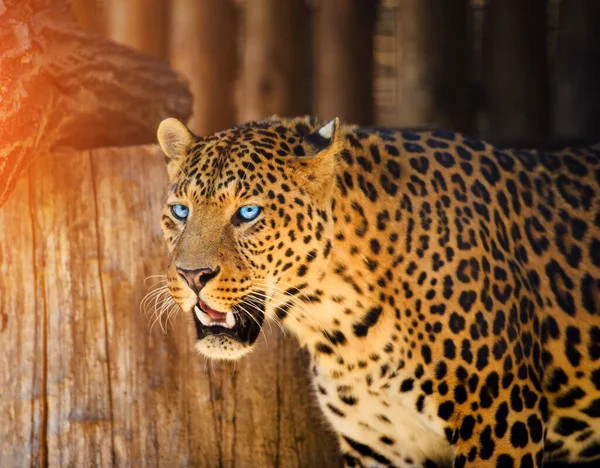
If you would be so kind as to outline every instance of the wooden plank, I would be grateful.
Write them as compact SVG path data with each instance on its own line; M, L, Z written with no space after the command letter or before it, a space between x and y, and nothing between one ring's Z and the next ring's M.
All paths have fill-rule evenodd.
M311 467L332 467L341 466L341 458L337 449L337 442L326 426L323 416L314 399L308 376L308 359L304 352L300 351L293 337L288 336L284 339L274 324L272 330L266 325L265 334L251 355L238 363L233 371L232 365L214 366L209 363L211 383L211 393L214 403L212 414L219 432L218 439L223 441L219 455L219 463L226 467L248 466L248 460L252 460L252 466ZM191 440L200 441L196 436Z
M373 88L374 70L374 42L375 24L378 2L371 0L324 0L317 3L316 20L316 45L315 49L316 69L316 85L315 96L316 114L319 118L328 120L337 117L356 124L369 125L374 124L374 92Z
M167 58L167 27L168 9L166 0L106 0L106 35L114 41L150 55L161 58Z
M523 0L519 2L500 0L491 0L485 12L483 34L484 54L483 52L486 123L483 135L494 143L504 145L534 147L547 139L549 105L548 98L549 84L547 67L546 24L546 0Z
M108 466L113 462L111 392L108 371L105 312L102 287L99 280L97 219L89 153L80 153L76 158L71 154L43 156L31 170L31 196L30 205L34 227L33 235L36 251L36 265L40 275L35 292L38 310L45 313L46 349L46 439L48 464L52 466Z
M97 32L103 34L105 30L105 24L106 4L107 0L71 0L72 9L79 25L84 29Z
M553 98L552 127L555 139L575 145L600 141L600 91L598 85L600 81L600 3L596 0L562 0L559 5L559 13L556 52L552 91Z
M392 6L394 8L396 37L396 116L393 125L405 127L439 127L457 130L468 131L472 128L472 106L470 65L471 61L468 20L469 4L468 0L395 0Z
M36 246L33 241L31 213L29 209L30 189L29 178L25 176L21 178L10 199L0 210L0 340L2 347L0 360L0 467L21 466L42 466L45 458L43 441L45 428L43 423L44 391L43 347L44 341L43 304L37 301L35 292L39 277L42 273L36 266Z
M167 336L162 334L160 324L156 324L150 332L150 321L139 308L148 287L143 283L149 275L164 275L166 258L158 220L167 183L163 157L153 150L132 149L107 149L93 153L94 180L98 213L100 273L104 292L105 307L107 311L108 348L111 359L111 381L113 400L115 458L118 465L131 466L142 465L185 466L190 462L188 427L192 424L185 382L189 373L188 364L195 364L190 358L184 320L179 317ZM207 426L203 440L210 461L217 442ZM209 395L208 382L198 381L198 391Z
M194 97L194 105L192 117L187 126L198 135L208 135L231 126L235 123L234 88L238 59L236 45L238 41L237 22L237 12L233 0L171 0L170 59L173 67L189 79L190 87Z
M312 108L311 69L311 28L309 10L304 0L246 0L245 29L242 74L238 97L239 120L244 121L266 118L274 114L292 116L310 113Z

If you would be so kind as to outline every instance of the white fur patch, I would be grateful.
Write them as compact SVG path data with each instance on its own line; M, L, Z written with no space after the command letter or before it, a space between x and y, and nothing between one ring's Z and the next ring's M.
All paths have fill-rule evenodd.
M359 371L345 378L333 380L324 375L317 376L314 380L315 387L320 386L328 391L327 397L317 391L318 400L325 415L337 433L369 446L392 461L395 466L406 466L404 460L411 458L417 466L421 466L428 458L442 466L451 466L453 455L452 450L444 435L443 426L437 415L433 406L426 405L422 414L416 410L416 393L402 394L397 390L402 379L390 380L390 389L386 390L369 387L361 377L366 377ZM358 402L352 406L345 405L339 401L338 389L346 385L353 387L352 395ZM329 402L345 413L345 418L335 414L326 406ZM385 446L380 440L383 435L396 441L393 446ZM384 423L377 415L385 415L391 423ZM371 466L385 466L376 463Z
M331 139L333 135L333 132L335 124L335 120L336 119L332 120L327 124L318 130L318 133L323 137L327 139Z
M252 351L253 347L246 346L232 338L222 335L210 335L196 342L194 346L197 352L211 359L224 360L235 360L239 359Z

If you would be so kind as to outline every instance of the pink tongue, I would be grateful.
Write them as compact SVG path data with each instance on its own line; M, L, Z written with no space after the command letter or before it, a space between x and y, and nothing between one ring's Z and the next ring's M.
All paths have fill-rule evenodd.
M201 305L204 312L206 312L213 321L221 321L225 322L226 320L226 313L222 313L214 310L210 308L204 303L202 301Z

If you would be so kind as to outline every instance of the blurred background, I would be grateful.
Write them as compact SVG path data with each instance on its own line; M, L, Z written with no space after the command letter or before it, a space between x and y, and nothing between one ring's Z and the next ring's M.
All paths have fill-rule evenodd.
M438 126L478 134L497 144L533 146L549 142L583 142L600 138L600 2L594 0L188 0L72 0L80 25L153 56L164 58L189 79L194 97L194 114L189 126L200 134L207 134L239 122L277 114L288 115L314 114L325 120L336 116L353 123L368 125L407 126Z

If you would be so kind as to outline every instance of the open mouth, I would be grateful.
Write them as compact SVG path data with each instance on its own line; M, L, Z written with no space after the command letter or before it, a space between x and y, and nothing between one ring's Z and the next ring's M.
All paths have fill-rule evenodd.
M198 304L194 307L194 311L201 324L208 327L215 326L220 326L231 329L236 325L236 319L234 313L231 311L225 313L214 310L207 306L201 299Z
M244 298L241 302L233 307L231 311L224 312L215 310L211 308L201 300L194 306L193 315L198 339L200 340L210 335L225 335L243 343L252 344L257 338L264 319L264 301L258 297L255 297L251 294Z

